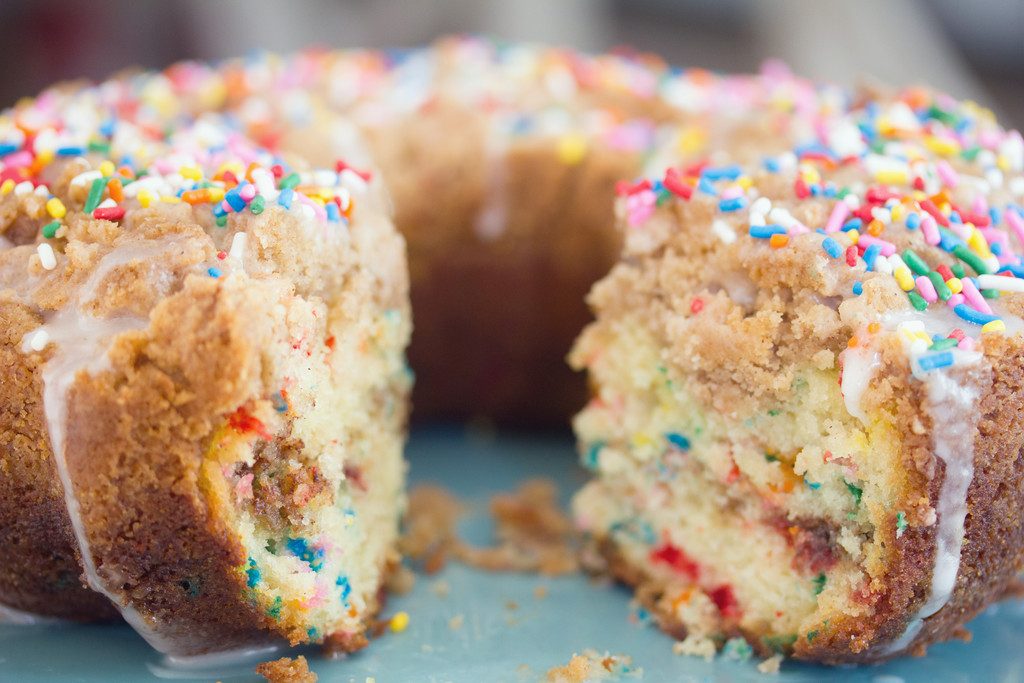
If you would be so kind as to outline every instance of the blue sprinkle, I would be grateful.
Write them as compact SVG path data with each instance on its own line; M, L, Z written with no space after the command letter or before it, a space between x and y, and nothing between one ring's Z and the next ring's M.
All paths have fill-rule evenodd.
M739 165L733 165L721 167L710 167L703 169L701 176L711 181L726 180L734 180L740 176L742 171Z
M998 316L986 314L971 307L966 304L961 303L954 306L954 311L958 316L966 321L979 325L984 325L991 321L998 320Z
M952 211L948 217L951 222L955 223L962 224L962 219L960 215L957 211Z
M994 208L990 208L989 213L990 221L993 226L999 225L1001 216L998 210Z
M339 222L340 218L340 212L338 206L333 202L327 202L325 207L328 219L332 222Z
M863 285L861 281L856 281L853 285L852 290L855 295L860 296L863 291Z
M881 247L877 244L872 244L867 247L863 255L863 259L866 261L868 271L873 271L875 261L880 253Z
M719 201L719 209L724 212L729 212L741 209L745 203L743 197L737 197Z
M226 193L224 198L234 211L239 212L243 210L246 206L245 200L240 195L239 190L240 186L231 189L231 190Z
M766 170L772 173L778 173L781 168L778 161L774 157L769 157L764 160L764 166Z
M590 470L596 470L598 466L600 451L604 448L605 443L600 441L591 445L587 450L583 457L583 465Z
M920 356L915 360L921 370L926 372L950 366L954 364L954 357L952 351L948 350L934 353L925 354Z
M1014 276L1020 278L1024 278L1024 266L1017 264L1004 264L1000 266L1000 270L1007 270L1011 272Z
M844 224L841 229L843 231L847 231L855 229L860 230L863 225L863 221L859 218L855 217Z
M817 197L823 193L819 184L814 184L810 185L809 189L812 196Z
M698 182L698 190L706 194L715 196L719 193L717 191L711 183L706 177L702 176Z
M210 267L207 271L210 277L218 278L222 275L221 270L215 267Z
M342 588L342 600L346 602L351 594L352 588L348 578L344 576L339 576L336 580L336 585Z
M280 392L275 392L271 397L271 401L273 405L275 410L280 413L286 412L288 408L288 404Z
M324 553L324 549L311 547L305 539L299 538L290 538L286 540L286 546L289 552L308 564L313 571L318 571L322 568Z
M916 213L909 213L906 218L906 227L911 230L916 230L920 225L920 216Z
M100 126L99 131L102 136L109 138L113 136L115 128L117 124L116 118L109 119Z
M939 246L945 251L950 252L957 246L962 245L966 246L962 239L947 229L939 226L940 239Z
M81 146L64 146L66 147L61 147L56 150L56 154L59 156L79 156L84 154L86 150Z
M998 242L992 242L989 246L991 252L996 256L1002 255L1003 251L1003 245Z
M818 482L811 482L806 480L806 477L804 480L806 485L812 490L816 490L820 488L822 483Z
M213 207L212 211L213 215L217 218L225 216L227 212L223 207L223 205L219 202Z
M310 627L307 631L307 635L310 640L316 640L318 632L315 627Z
M691 446L691 442L688 438L681 434L673 432L665 434L665 439L680 450L689 450Z
M843 249L839 243L831 237L825 237L821 246L828 255L833 258L839 258L843 253Z
M294 191L290 188L286 188L280 192L278 199L278 204L287 210L291 208L292 203L294 196Z
M5 156L14 152L18 151L19 145L8 143L0 143L0 156Z
M750 226L749 231L749 235L756 238L767 239L776 234L786 234L787 230L783 226L776 224L770 224L763 226Z
M257 567L254 559L249 557L248 567L245 571L247 578L247 585L250 589L255 587L261 582L261 572Z

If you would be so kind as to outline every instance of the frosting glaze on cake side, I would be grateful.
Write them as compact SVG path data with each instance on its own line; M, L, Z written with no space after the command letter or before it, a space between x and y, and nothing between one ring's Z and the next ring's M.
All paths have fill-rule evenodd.
M4 492L0 526L7 551L0 563L0 601L17 611L80 619L102 618L118 612L157 649L178 659L281 642L306 643L337 637L355 643L380 605L383 580L397 559L394 545L404 500L402 446L411 378L403 358L410 330L404 242L393 228L380 185L351 170L317 170L252 144L229 119L211 113L167 131L121 113L123 100L102 86L78 91L53 91L0 117L0 139L19 141L6 156L0 186L0 225L9 244L0 254L0 319L4 320L2 411Z
M733 163L726 149L715 160L675 166L655 178L622 185L619 212L626 245L620 261L589 297L598 319L578 339L570 361L590 374L595 396L575 421L581 455L595 477L575 498L576 517L624 580L634 583L665 629L696 642L743 636L758 650L831 663L877 661L947 638L1006 589L1024 560L1023 487L1020 471L1024 288L1023 145L1019 132L1001 130L988 110L921 89L840 99L793 79L791 91L808 126L784 126L791 149Z

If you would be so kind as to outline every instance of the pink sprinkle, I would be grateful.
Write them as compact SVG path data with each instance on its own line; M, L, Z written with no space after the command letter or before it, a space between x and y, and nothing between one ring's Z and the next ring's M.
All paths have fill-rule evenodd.
M297 193L296 196L302 204L309 206L313 209L318 220L326 220L327 215L324 207L315 202L303 193Z
M931 281L926 276L918 276L915 280L918 290L923 298L929 303L935 303L938 299L936 291Z
M952 295L950 299L947 301L947 305L951 308L954 308L955 306L965 302L965 299L963 295L959 293Z
M645 190L629 196L626 200L627 218L628 224L632 227L637 227L646 221L654 212L656 201L656 197L652 190Z
M4 167L11 169L18 168L30 165L33 161L33 154L26 150L22 150L9 155L4 158Z
M726 188L720 194L720 199L732 199L737 198L743 196L743 189L737 185Z
M940 242L940 236L937 225L934 218L930 215L926 214L922 216L920 226L926 243L930 245L938 245Z
M880 254L887 257L890 256L896 252L896 248L895 244L868 234L861 234L858 239L858 247L863 246L865 249L873 244L880 246Z
M967 351L972 351L975 346L975 341L972 337L966 336L958 342L957 348Z
M225 211L229 213L233 212L233 208L231 206L227 201L228 200L222 200L221 208Z
M1004 212L1004 219L1014 233L1021 244L1024 244L1024 219L1021 218L1013 208L1008 207Z
M989 315L993 314L992 310L985 299L981 295L974 283L970 278L962 278L962 293L967 303L976 309Z
M982 214L988 214L989 210L988 204L984 196L978 193L973 200L971 208L973 213Z
M959 184L959 177L957 173L948 162L944 160L937 161L936 168L937 172L940 178L947 187L954 188Z
M825 226L825 231L829 233L839 231L842 227L844 222L850 213L850 209L845 201L838 201L835 205Z
M247 202L250 202L256 195L256 189L255 185L251 184L246 184L240 188L239 193L240 197Z
M247 500L253 498L253 490L252 485L254 477L253 473L248 473L239 479L235 487L236 497L240 500Z

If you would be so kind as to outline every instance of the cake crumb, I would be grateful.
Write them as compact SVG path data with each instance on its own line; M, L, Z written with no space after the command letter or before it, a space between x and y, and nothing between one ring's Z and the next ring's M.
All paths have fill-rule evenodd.
M638 679L644 677L642 668L634 667L630 656L621 654L613 655L606 652L602 655L593 650L589 649L580 654L574 654L567 664L554 667L547 672L546 679L547 683L587 683L593 681L614 681L626 677Z
M534 588L533 594L535 599L540 600L546 599L548 595L548 588L545 586L538 586Z
M760 662L757 666L758 671L763 674L774 675L779 673L780 667L784 657L780 654L776 654Z
M255 672L271 683L317 683L318 675L309 670L306 658L300 655L294 658L286 657L262 663L257 666Z
M404 595L410 593L415 585L415 575L412 570L404 565L398 565L396 569L388 575L386 588L389 593L399 595Z
M708 661L712 661L717 653L717 647L713 639L703 635L692 634L688 634L684 640L673 643L672 648L673 653L677 655L700 657Z
M440 598L446 598L449 596L451 588L449 583L444 580L438 580L431 585L431 591Z
M420 485L410 490L404 530L399 543L402 554L423 565L422 569L428 574L434 574L443 569L451 552L459 543L456 533L456 525L465 508L450 492L441 487L433 485Z
M451 630L457 630L461 629L464 623L464 614L457 614L448 620L448 625Z
M337 659L365 648L369 643L367 636L364 632L353 633L335 632L326 637L322 646L322 651L324 655L332 659Z

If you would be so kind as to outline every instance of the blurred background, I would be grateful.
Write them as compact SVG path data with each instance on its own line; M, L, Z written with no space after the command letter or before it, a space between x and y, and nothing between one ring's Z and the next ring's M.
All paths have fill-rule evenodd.
M84 77L98 79L126 66L160 67L184 58L215 59L236 56L258 49L288 51L311 45L351 47L404 47L424 44L439 36L456 32L480 33L511 40L542 41L596 51L624 45L658 53L672 63L729 71L753 71L766 57L781 57L802 75L849 84L865 79L891 84L930 83L960 97L970 97L992 107L1007 126L1024 127L1024 0L680 0L227 0L0 0L0 51L5 67L0 82L0 101L5 106L58 80Z

